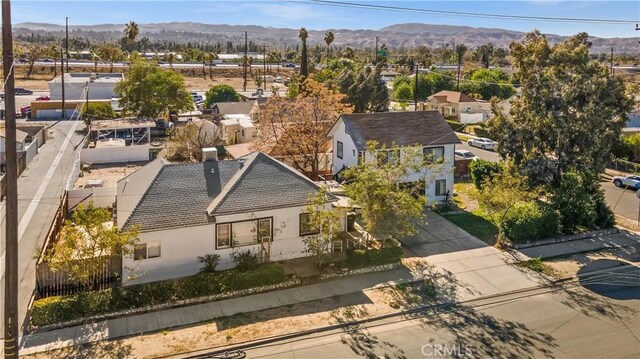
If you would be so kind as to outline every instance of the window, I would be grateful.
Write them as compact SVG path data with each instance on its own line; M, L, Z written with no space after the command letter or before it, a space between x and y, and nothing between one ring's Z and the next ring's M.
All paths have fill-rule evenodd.
M465 112L468 113L472 112L471 111L471 107L469 106L468 106L465 108Z
M365 159L365 152L363 151L359 151L358 154L358 164L363 164Z
M442 179L444 180L436 180L435 183L435 196L443 196L445 195L447 191L446 188L446 180Z
M272 222L272 218L264 218L259 219L219 224L217 225L216 248L225 248L252 245L262 242L268 242L273 240Z
M217 226L217 248L223 248L230 247L230 232L231 234L230 228L231 224L220 224L218 225Z
M243 128L241 131L241 135L244 139L245 135L245 131Z
M311 222L310 214L308 213L301 213L300 216L299 227L300 231L300 236L304 236L309 235L318 234L319 232L313 225Z
M152 242L150 243L136 244L134 248L134 260L139 260L160 257L161 253L160 244L159 242Z
M440 146L441 147L427 147L423 148L423 150L424 160L428 163L441 162L444 158L444 147Z
M339 159L343 159L343 143L341 141L337 141L337 156Z
M379 164L383 165L389 163L393 164L398 162L400 158L400 151L398 150L388 150L386 151L378 151L378 160Z
M451 109L451 113L454 114L456 113L456 111L455 107L452 107Z

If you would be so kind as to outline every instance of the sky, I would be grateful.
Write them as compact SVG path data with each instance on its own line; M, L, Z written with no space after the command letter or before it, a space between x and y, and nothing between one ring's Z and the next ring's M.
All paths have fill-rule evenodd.
M635 24L608 24L548 22L467 17L354 8L322 5L309 0L279 1L266 0L262 1L179 1L116 0L110 1L84 0L61 1L53 0L32 1L28 0L12 0L12 23L29 22L64 24L65 16L69 17L70 24L86 25L135 21L140 24L179 21L188 21L212 24L253 25L294 28L305 27L316 30L337 29L379 29L390 25L402 23L419 23L474 26L523 31L538 29L545 33L569 35L584 31L593 36L604 37L640 37L640 31L635 31ZM526 0L496 1L478 0L472 1L374 1L344 0L342 1L427 9L457 11L476 13L627 20L640 23L640 0L622 1L580 1Z

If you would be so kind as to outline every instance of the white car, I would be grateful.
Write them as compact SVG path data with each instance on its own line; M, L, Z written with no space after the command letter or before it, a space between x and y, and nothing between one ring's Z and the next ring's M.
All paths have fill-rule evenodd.
M474 139L468 140L467 144L470 146L477 147L487 150L494 150L496 147L497 143L491 139L478 137Z
M454 153L456 157L460 158L461 159L466 159L475 160L479 158L476 155L469 151L465 150L456 150Z
M612 181L616 187L624 187L638 190L639 188L640 190L640 176L629 176L625 177L619 176L615 176Z
M200 103L204 102L204 99L202 95L193 95L192 93L192 96L193 102L197 104Z

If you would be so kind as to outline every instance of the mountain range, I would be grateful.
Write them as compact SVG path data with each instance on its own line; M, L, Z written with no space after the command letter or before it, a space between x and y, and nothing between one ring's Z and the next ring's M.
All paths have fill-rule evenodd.
M391 48L409 48L423 45L434 47L464 43L471 48L491 42L495 47L507 47L511 42L523 39L527 33L496 28L480 28L464 26L438 25L415 23L406 23L388 26L377 30L368 29L354 30L343 29L309 30L308 44L313 45L317 44L324 45L324 31L332 31L335 36L333 46L341 47L348 46L359 48L375 46L375 39L378 35L380 45L385 44ZM166 41L211 43L231 41L235 43L242 41L246 30L251 41L258 43L295 45L299 43L298 35L299 29L266 27L254 25L237 25L209 24L190 22L159 23L139 24L140 31L139 38L146 37L152 40ZM70 25L70 35L87 38L92 41L112 41L123 37L124 24L100 24L96 25ZM591 37L592 45L591 51L595 53L609 52L613 46L615 53L637 53L640 49L637 38L605 38ZM15 33L24 35L32 33L60 37L64 35L64 26L54 24L26 22L14 24ZM547 34L548 41L555 43L562 41L566 36Z

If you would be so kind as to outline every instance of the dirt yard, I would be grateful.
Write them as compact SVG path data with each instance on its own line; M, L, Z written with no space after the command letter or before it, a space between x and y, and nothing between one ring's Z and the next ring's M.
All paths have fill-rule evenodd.
M146 163L130 163L126 164L116 164L110 165L106 164L98 165L91 165L88 171L83 169L82 177L78 177L73 188L83 188L87 181L94 179L99 179L103 181L103 187L116 186L118 181L142 167Z

